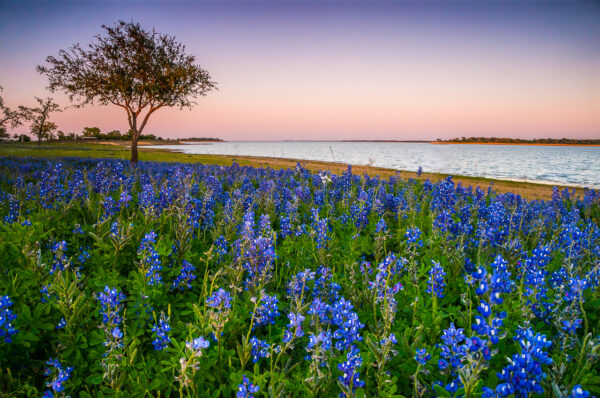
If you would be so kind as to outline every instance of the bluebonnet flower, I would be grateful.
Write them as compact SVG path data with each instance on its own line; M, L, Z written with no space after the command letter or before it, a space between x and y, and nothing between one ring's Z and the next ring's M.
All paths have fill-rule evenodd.
M205 339L202 336L195 339L194 339L190 342L186 343L186 347L188 344L189 346L192 350L199 350L208 348L210 345L210 341Z
M261 358L268 357L269 355L269 351L270 345L265 341L252 336L250 339L250 343L252 348L251 351L252 362L255 363Z
M468 353L475 355L479 354L486 360L491 360L491 353L486 340L484 340L479 337L475 335L470 337L465 340L465 348Z
M304 334L302 327L302 322L304 321L305 317L299 313L298 314L291 312L288 315L289 322L287 326L288 329L284 330L284 335L283 342L286 343L290 342L295 337L302 337Z
M112 329L111 335L115 340L119 340L123 338L124 335L120 328L118 326Z
M570 334L575 334L577 329L581 326L582 322L582 320L581 319L577 319L573 321L563 320L562 323L562 330Z
M59 322L56 327L56 329L64 329L62 328L66 327L67 323L64 317L59 321Z
M491 265L493 271L489 282L491 291L490 298L492 304L501 304L503 301L500 295L502 293L510 293L514 285L514 281L512 281L510 272L508 270L507 266L508 262L501 257L499 254Z
M582 278L575 276L577 277L568 278L568 284L566 290L565 288L563 299L567 302L578 302L583 300L583 293L589 286L587 279Z
M148 183L142 185L141 190L138 195L138 200L139 206L146 214L150 215L155 213L156 207L158 207L157 199L153 185Z
M206 303L209 307L214 308L218 310L229 309L231 308L231 295L226 291L222 288L217 289L210 297L206 299Z
M105 221L112 217L113 215L119 211L119 207L116 201L110 195L106 195L105 197L104 195L101 201L101 205L104 210L104 212L101 218L101 221Z
M69 268L70 262L66 255L67 249L67 244L65 240L57 242L52 245L51 250L53 254L53 258L51 267L50 274L52 274L57 271L62 271Z
M398 342L398 341L394 333L391 333L387 338L385 337L380 341L380 345L383 346L387 344L388 342L392 344L397 344Z
M123 190L120 195L118 203L119 203L119 207L122 209L128 207L129 203L130 202L132 198L128 191L127 190Z
M303 298L305 295L304 293L309 291L308 282L315 280L315 273L309 269L305 269L305 270L298 273L293 276L288 283L287 287L287 291L290 301L295 301L299 303L297 304L302 304Z
M291 219L289 216L281 216L280 218L279 229L280 229L279 234L282 238L284 238L292 234L293 230Z
M0 337L7 343L12 343L12 336L19 332L13 327L12 322L17 319L17 315L13 313L10 307L14 304L9 296L5 295L6 296L0 296Z
M84 231L82 229L80 224L75 224L74 228L72 232L75 235L80 235L84 234Z
M214 243L219 260L225 255L228 253L228 243L224 236L222 235L216 239Z
M238 390L236 396L238 398L254 398L254 394L258 392L259 390L259 386L256 386L250 382L250 381L244 374L243 376L242 383L238 385Z
M55 377L45 385L51 388L51 390L45 392L45 396L52 396L53 392L58 393L63 392L65 388L65 383L69 380L74 369L73 366L65 367L56 359L51 358L45 363L49 366L44 370L44 376L48 377L53 375Z
M570 395L569 394L568 398L588 398L590 395L590 393L582 388L579 384L578 384L573 387L573 388Z
M115 288L110 288L109 286L105 286L104 291L98 294L98 300L101 305L100 313L102 316L103 323L117 325L123 322L120 313L122 307L122 303L126 298L124 294Z
M417 175L419 178L422 174L423 170L421 166L419 166L416 175L417 173Z
M206 299L206 305L209 307L208 316L210 320L210 324L217 341L221 338L222 331L225 325L228 320L231 309L231 296L228 292L221 288L220 288Z
M164 313L161 313L158 323L156 323L152 326L152 330L154 337L152 343L155 350L160 351L167 347L171 340L169 333L171 329L169 322L169 318L165 317Z
M119 221L115 221L111 224L110 231L111 236L118 239L120 236L120 225Z
M141 256L141 260L140 265L146 276L148 285L162 285L162 278L160 274L162 267L160 257L156 251L154 246L156 242L156 235L153 230L150 233L146 234L142 240L138 251L138 255Z
M82 247L79 248L80 253L78 254L77 259L80 265L84 265L91 256L89 252L85 249Z
M326 360L325 353L331 351L332 345L332 335L330 330L320 332L318 335L312 334L309 335L309 341L306 347L306 351L310 354L306 358L310 360L317 361L320 366L325 366Z
M316 317L319 321L324 323L328 322L332 307L328 303L323 301L317 297L311 303L307 312L308 315L312 315Z
M180 365L179 374L174 378L184 387L188 387L192 382L192 377L195 372L200 368L199 359L203 354L202 350L207 349L210 345L210 341L201 336L190 341L186 341L185 345L186 349L184 355L184 357L180 358Z
M240 239L236 240L233 246L234 264L240 264L246 270L248 274L244 282L246 290L254 291L267 283L272 276L270 270L272 269L276 256L274 248L274 235L271 229L268 217L261 217L261 225L258 230L255 227L253 210L249 209L244 215L243 222L239 227L240 231Z
M342 372L342 376L339 376L338 379L343 390L340 394L340 398L349 397L353 397L357 389L364 387L365 383L364 381L360 380L360 375L359 370L362 365L362 358L360 355L360 350L355 346L351 346L346 356L347 361L338 364L338 369Z
M450 327L443 331L441 338L444 343L437 346L442 350L440 354L441 357L438 363L438 366L440 370L452 369L454 371L460 368L465 357L466 353L466 347L464 344L465 336L462 328L456 328L452 322Z
M422 233L420 229L418 227L408 228L405 234L405 238L406 238L409 246L416 247L421 247L423 246L423 242L420 238Z
M262 286L270 280L271 276L271 272L276 256L272 238L268 237L259 236L245 241L243 246L241 246L241 250L236 250L235 257L239 259L248 273L245 281L246 289L254 289ZM240 248L241 243L236 241L236 249Z
M446 273L441 265L437 261L432 260L433 265L429 272L428 286L426 292L434 295L438 298L444 298L444 289L446 285L444 278Z
M11 224L17 221L19 217L20 209L21 204L17 196L12 194L8 196L8 213L3 219L5 223Z
M267 236L271 235L273 232L271 225L270 218L268 214L264 214L259 217L259 220L258 231L260 235Z
M254 324L253 328L269 324L274 324L276 319L280 314L278 307L278 299L276 295L269 296L265 294L261 297L259 306L256 309L254 316Z
M490 276L483 268L478 268L472 275L476 287L475 291L477 295L482 297L477 308L479 315L475 315L475 324L472 325L473 330L480 335L488 337L492 344L497 344L501 336L500 329L503 325L503 321L508 314L504 311L500 311L494 310L494 306L502 304L503 300L501 294L511 292L513 287L514 283L510 278L510 273L507 269L507 263L501 256L497 256L492 264L493 272ZM489 297L489 302L484 298ZM487 355L487 351L483 351Z
M338 340L335 344L336 349L341 350L349 349L352 344L363 339L359 331L365 326L359 320L358 315L353 310L351 302L341 297L337 302L332 305L331 312L331 323L339 328L333 333L333 337Z
M521 354L515 354L509 360L509 364L498 374L498 378L504 382L497 386L495 391L499 397L509 396L513 394L517 397L527 398L531 393L539 394L543 392L541 382L546 376L542 369L542 365L550 365L553 361L544 350L552 345L551 341L548 341L544 335L538 334L534 334L531 329L522 329L517 331L517 339L521 348Z
M180 272L172 284L172 289L177 288L181 290L192 289L192 282L197 277L195 273L196 267L187 261L183 260Z
M375 232L378 233L384 233L388 231L388 227L384 219L382 218L381 218L376 225L376 229Z
M327 233L328 233L328 219L326 218L316 220L313 225L313 230L312 234L314 235L314 239L316 244L316 248L319 249L326 247L326 243L330 238Z
M375 294L377 303L378 302L387 300L389 304L393 303L395 309L395 302L394 295L403 289L401 282L396 278L400 277L403 270L403 263L401 258L400 261L394 253L390 253L377 267L377 273L374 281L369 281L369 287Z
M41 303L45 303L51 301L53 297L54 296L50 294L49 290L51 286L50 284L46 284L48 285L43 285L41 289L40 288L41 298Z
M324 266L320 266L315 273L314 286L312 292L314 297L318 297L324 300L329 301L336 300L340 297L338 291L341 289L340 285L332 281L332 272L330 268Z
M416 354L414 357L415 360L418 364L423 366L427 364L427 363L431 358L431 354L428 354L425 348L421 348L416 350Z
M109 353L118 348L122 347L123 343L122 342L123 334L120 328L123 321L121 313L123 306L122 302L125 300L125 295L115 288L110 288L109 286L105 286L104 291L98 294L97 298L101 305L100 313L102 317L102 328L104 329L107 340L103 344L108 347Z

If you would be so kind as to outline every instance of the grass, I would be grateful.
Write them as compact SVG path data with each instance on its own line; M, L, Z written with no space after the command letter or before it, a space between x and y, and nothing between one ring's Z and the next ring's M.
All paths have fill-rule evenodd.
M0 156L21 157L46 157L50 158L69 157L108 158L129 159L130 151L126 142L111 143L111 145L95 143L44 143L40 146L33 142L31 143L4 143L0 149ZM214 155L186 154L165 149L149 148L141 146L139 156L140 161L201 163L228 166L235 162L243 166L266 167L277 169L294 167L298 161L293 159L271 158L248 156ZM552 185L500 180L488 178L465 176L454 176L452 180L465 186L480 187L485 190L492 184L495 191L503 193L512 192L528 199L550 199L552 194ZM449 174L435 173L423 173L419 178L415 172L360 165L356 165L352 167L355 174L362 174L386 176L400 175L406 178L412 178L424 180L428 178L434 181L446 178ZM333 163L329 162L300 160L303 166L311 171L327 170L339 174L346 170L347 165L343 163ZM577 188L578 193L582 192L582 188ZM557 186L562 189L570 186Z

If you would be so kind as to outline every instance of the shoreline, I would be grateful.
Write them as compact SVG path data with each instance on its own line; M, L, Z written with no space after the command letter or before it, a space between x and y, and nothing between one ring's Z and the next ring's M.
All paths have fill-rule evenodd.
M164 148L150 148L140 145L139 152L140 161L200 163L224 166L229 166L236 161L240 166L263 167L270 167L274 169L294 168L299 161L310 172L317 172L321 170L329 171L335 174L342 174L347 168L347 164L322 161L318 161L250 156L186 154L175 150ZM102 143L86 144L68 143L44 143L41 147L34 143L27 144L10 144L0 147L0 156L15 157L27 157L56 158L65 157L129 159L130 151L126 144L117 145ZM561 190L565 188L575 189L577 194L583 194L584 188L578 186L535 182L506 180L482 177L457 175L453 174L453 180L456 184L460 183L464 186L479 187L485 191L491 184L497 193L514 193L528 200L543 199L551 199L553 186L557 186ZM367 174L371 176L378 175L383 178L394 176L399 176L406 179L411 178L423 181L429 178L434 182L446 178L450 174L423 172L420 177L413 171L391 169L364 165L352 165L353 173L358 175Z
M600 144L572 144L550 143L499 143L491 142L485 143L481 142L446 142L444 141L440 142L434 141L430 141L429 144L444 145L498 145L533 146L564 146L587 147L600 147Z

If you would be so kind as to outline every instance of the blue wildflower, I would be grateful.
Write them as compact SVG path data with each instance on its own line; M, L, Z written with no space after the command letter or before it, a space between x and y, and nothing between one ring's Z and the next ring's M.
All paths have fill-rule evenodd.
M427 364L427 363L431 358L431 354L428 354L425 348L421 348L416 350L416 354L414 357L415 360L418 364L423 366Z
M278 307L278 299L276 295L269 296L265 294L261 298L260 305L256 309L254 316L254 324L253 328L269 324L274 324L276 319L280 314Z
M45 394L47 397L49 392L51 397L53 392L58 393L63 392L65 388L65 384L70 378L74 368L70 366L63 368L62 364L56 359L51 358L45 363L49 366L45 370L44 375L47 377L53 375L55 377L45 385L51 388L51 391L47 391Z
M162 270L162 266L159 254L155 251L156 235L153 230L145 235L141 242L140 246L138 250L138 255L141 256L141 262L140 264L145 273L146 278L148 278L148 285L162 285L162 278L159 272Z
M64 317L59 321L59 322L56 327L56 329L64 329L62 328L66 327L67 323Z
M355 346L351 346L346 356L347 360L339 364L338 365L338 369L342 372L342 376L338 376L338 380L344 392L339 394L341 398L354 396L356 389L364 387L365 383L364 381L360 380L360 375L359 370L362 365L362 358L360 355L360 350Z
M217 289L210 297L206 299L206 303L209 307L214 308L218 310L227 309L231 309L231 295L226 291L222 288Z
M17 315L13 313L10 307L14 304L9 296L5 295L6 296L0 296L0 338L3 338L6 343L12 343L12 336L19 332L13 327L12 322L17 319Z
M426 292L434 295L439 298L444 298L444 289L446 285L444 278L446 273L441 265L437 261L432 260L433 265L429 272L428 286Z
M254 398L254 394L258 392L259 390L259 386L256 386L250 382L250 381L244 374L243 376L242 383L238 385L238 390L236 396L238 398Z
M171 340L169 333L171 329L169 322L169 318L165 317L164 313L161 313L158 323L156 323L152 326L152 330L154 337L152 343L156 351L160 351L167 347Z
M183 260L180 272L172 284L172 289L177 288L181 290L192 289L192 282L197 277L195 273L196 268L192 264L185 260Z
M252 362L255 363L261 358L268 357L269 355L269 349L270 347L268 343L253 336L250 340L251 348L251 352Z

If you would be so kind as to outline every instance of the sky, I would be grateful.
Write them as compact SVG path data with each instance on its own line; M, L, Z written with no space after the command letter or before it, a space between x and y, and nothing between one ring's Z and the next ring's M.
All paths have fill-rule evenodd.
M318 1L314 0L244 1L62 1L0 0L0 83L6 106L34 105L34 96L52 96L64 107L70 106L65 94L47 92L47 78L34 70L45 58L78 43L88 45L102 30L101 26L121 20L139 22L146 28L174 35L218 83L218 90L200 98L193 110L162 109L153 114L144 132L172 138L193 136L218 137L227 140L323 140L358 139L422 140L468 136L487 136L525 138L600 138L600 1L451 1ZM84 108L69 108L51 117L64 132L81 132L85 126L98 126L104 131L128 129L125 111L116 107L88 106ZM26 126L13 132L26 132Z

